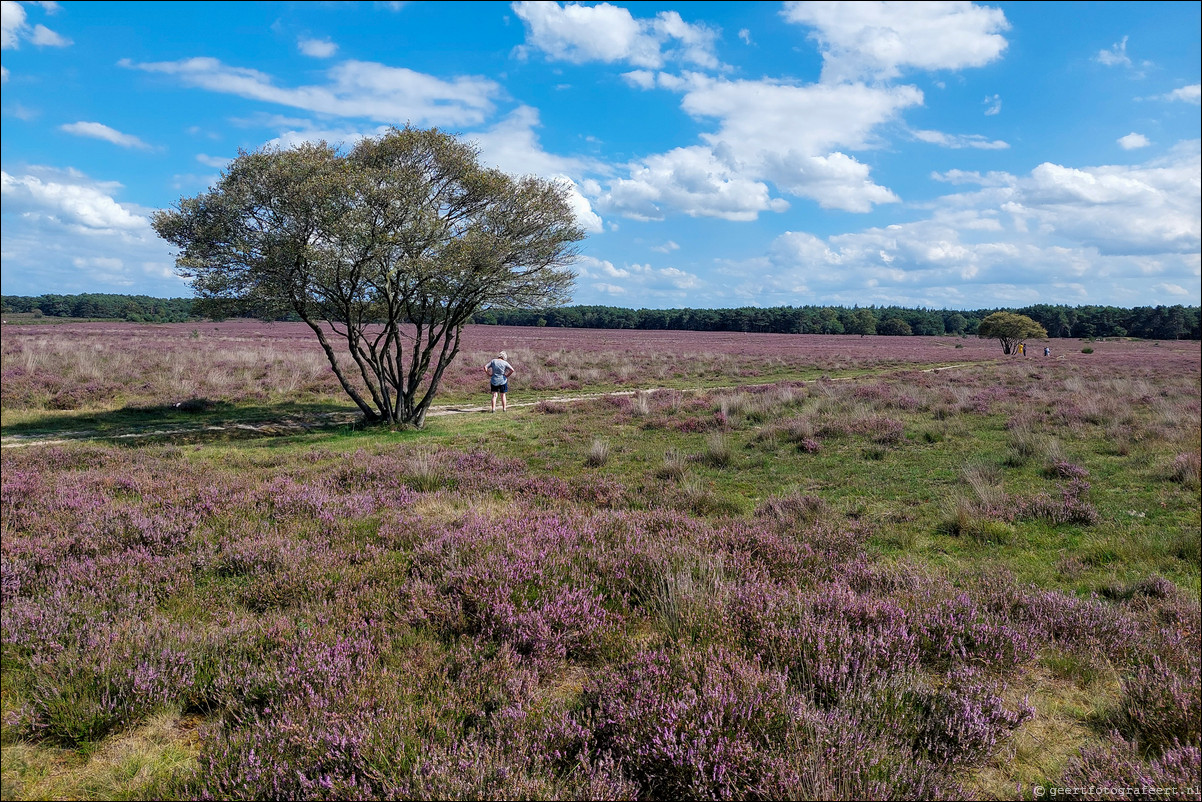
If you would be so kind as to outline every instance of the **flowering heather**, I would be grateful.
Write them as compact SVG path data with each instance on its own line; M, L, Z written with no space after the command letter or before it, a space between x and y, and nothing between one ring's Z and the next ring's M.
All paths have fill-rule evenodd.
M1202 784L1202 756L1197 745L1176 744L1149 760L1142 759L1135 745L1115 735L1101 746L1089 747L1070 761L1056 785L1066 790L1066 798L1085 800L1145 799L1146 789L1163 789L1162 798L1176 800L1199 799L1198 789Z
M957 668L949 673L938 688L913 690L910 694L919 713L918 742L921 751L937 764L977 763L989 755L999 740L1007 736L1022 723L1035 715L1034 708L1026 704L1014 710L1008 708L1000 695L1004 688L987 679L982 679L978 671L971 668Z
M1056 361L1001 359L994 344L909 337L922 362L975 361L973 369L699 391L668 390L472 420L459 433L359 432L209 446L66 445L4 450L0 497L0 661L4 667L3 737L30 750L59 745L95 755L163 713L202 722L180 738L196 764L162 786L174 798L796 798L875 799L1005 797L1001 784L1064 765L1048 784L1101 785L1106 778L1162 786L1197 783L1202 640L1194 551L1179 533L1193 501L1168 466L1197 447L1197 352L1118 342ZM253 397L334 399L338 391L303 373L307 341L297 329L232 322L199 328L84 326L4 333L4 408L36 409L81 377L121 389L81 404L143 404L186 378L190 397L242 402ZM802 371L900 369L906 363L892 338L796 338L777 336L564 332L475 328L461 378L464 392L479 392L477 358L503 346L544 386L705 381ZM928 508L951 488L964 495L966 520L995 525L1009 540L947 538ZM1031 712L1083 708L1067 741ZM145 343L149 330L165 347L122 359L119 336ZM598 436L613 446L604 465L584 466L587 447ZM1016 765L1036 733L1048 760ZM897 455L861 471L865 446ZM69 337L86 343L89 360L70 361ZM1109 436L1120 427L1130 455L1111 450ZM1057 416L1071 402L1100 416ZM1084 399L1102 389L1123 404Z
M1120 706L1120 727L1145 749L1158 752L1178 744L1197 744L1202 738L1202 655L1184 655L1183 665L1154 654L1135 669L1134 674L1123 680ZM1188 640L1180 646L1186 648L1193 645Z
M324 400L349 405L309 329L303 324L237 320L214 323L148 325L96 323L6 327L0 354L0 398L5 409L105 409L124 406L164 407L193 399L242 403ZM987 364L1000 360L995 342L926 337L857 338L834 335L778 335L739 333L516 328L493 326L467 326L462 351L443 378L442 392L479 394L479 367L500 347L505 347L520 369L520 386L533 390L577 390L587 386L660 387L671 379L712 380L715 375L735 384L780 372L828 372L953 362ZM1062 421L1083 422L1114 417L1118 397L1131 395L1152 407L1163 405L1138 384L1168 375L1186 376L1197 366L1197 342L1153 351L1141 343L1105 343L1105 358L1065 353L1054 364L1070 365L1077 381L1066 396L1047 394ZM998 406L1022 406L1031 396L1007 385L1028 384L1027 373L1040 359L1004 359L996 369L997 377L989 389L969 388L956 405L985 415ZM858 389L859 400L880 410L916 411L938 403L915 376L907 393L877 382ZM1082 403L1112 405L1102 416L1075 411ZM1104 387L1106 402L1082 401L1090 387ZM1116 371L1126 377L1124 386L1109 386Z
M1006 496L999 492L978 495L978 499L961 499L952 518L946 525L952 534L976 534L981 520L1009 522L1024 520L1045 521L1053 526L1067 524L1093 525L1100 521L1096 508L1085 498L1092 485L1082 479L1076 478L1058 487L1058 495L1054 496L1046 492L1041 492L1033 496Z
M364 798L399 795L806 796L877 798L957 794L957 766L981 764L1030 713L1002 701L1002 681L1032 663L1040 643L1105 644L1114 660L1134 666L1123 688L1124 727L1143 742L1198 739L1186 720L1197 670L1136 663L1119 647L1150 622L1189 630L1190 604L1169 591L1132 593L1130 610L995 580L968 591L941 578L874 565L865 554L868 534L817 496L787 495L765 502L753 518L711 521L664 509L603 509L581 497L574 480L530 474L522 463L485 452L393 448L346 454L315 450L287 458L246 453L239 465L217 470L177 449L50 448L6 454L3 502L3 649L7 680L23 700L6 709L6 729L23 737L70 744L88 743L168 708L205 715L198 770L186 794L197 797ZM509 498L501 513L426 517L419 510L451 500ZM416 459L440 479L425 491L409 486ZM576 691L554 690L583 667Z
M1056 460L1045 471L1048 476L1054 478L1073 480L1082 480L1088 477L1089 473L1086 469L1065 460Z
M881 724L851 710L819 711L790 691L786 675L718 647L704 651L645 652L605 673L584 691L581 721L595 722L590 739L579 746L610 760L638 785L640 798L795 798L892 799L926 795L955 796L954 785L941 774L941 766L930 762Z
M55 326L6 326L2 352L2 401L5 409L89 409L128 404L165 405L196 398L255 403L277 398L346 400L309 328L303 324L235 320L216 323L169 324L73 323ZM844 370L872 365L994 358L994 349L984 342L964 341L965 348L953 351L947 338L861 339L830 335L779 335L706 332L540 329L476 325L465 327L462 351L443 378L443 392L479 392L479 367L502 346L520 370L520 386L534 390L570 390L596 385L657 386L672 378L747 380L772 372Z

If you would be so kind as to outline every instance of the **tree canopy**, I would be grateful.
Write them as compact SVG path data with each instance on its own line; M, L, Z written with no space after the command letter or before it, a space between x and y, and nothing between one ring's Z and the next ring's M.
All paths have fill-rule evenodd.
M986 316L979 324L977 334L981 339L998 339L1002 346L1004 354L1013 354L1018 344L1029 338L1047 338L1048 334L1045 328L1028 316L1001 311Z
M241 153L210 191L180 200L175 209L156 212L152 220L156 233L181 249L175 265L201 298L217 310L225 303L253 307L267 317L293 313L313 330L342 386L368 420L422 424L442 376L458 352L463 325L479 310L550 306L566 302L574 276L569 267L577 255L575 243L583 238L563 185L531 177L516 178L480 165L476 148L436 129L405 127L360 142L346 154L323 142Z
M573 328L621 328L655 330L736 331L775 333L820 333L829 328L832 313L842 322L843 334L873 334L881 321L896 317L908 323L914 336L976 334L980 320L996 311L1012 311L1029 317L1046 328L1049 338L1094 338L1133 337L1147 339L1199 339L1202 335L1202 308L1177 305L1149 307L1076 306L1041 304L1017 309L935 310L898 307L826 307L816 306L742 307L734 309L637 309L587 305L527 308L483 308L472 315L472 323ZM156 298L145 296L105 294L60 295L50 294L38 296L0 296L4 313L31 313L51 317L101 318L154 323L244 317L299 321L299 317L287 307L273 314L248 302L215 301L211 298Z

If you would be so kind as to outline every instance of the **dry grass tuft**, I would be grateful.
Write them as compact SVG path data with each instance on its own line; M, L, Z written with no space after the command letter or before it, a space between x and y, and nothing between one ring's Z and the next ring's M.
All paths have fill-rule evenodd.
M685 475L687 459L681 452L674 448L668 448L664 453L662 465L656 470L655 474L658 478L668 480L679 480Z
M733 461L733 449L729 439L723 432L714 432L706 437L706 448L702 458L704 462L714 467L725 467Z
M610 447L607 441L598 438L593 440L585 459L585 464L594 467L599 467L608 463L610 456Z

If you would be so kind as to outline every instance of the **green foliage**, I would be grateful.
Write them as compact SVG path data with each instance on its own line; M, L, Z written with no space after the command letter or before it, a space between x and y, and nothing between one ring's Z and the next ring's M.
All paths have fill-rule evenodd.
M903 319L896 317L892 317L881 322L877 328L877 333L888 336L909 336L913 334L911 326Z
M142 295L127 295L86 293L77 295L44 294L39 296L3 296L2 303L5 314L31 314L35 317L60 317L101 319L159 323L184 322L194 318L193 300L185 298L160 299Z
M1013 354L1019 344L1030 338L1047 338L1047 330L1029 317L1008 312L995 312L981 321L977 333L978 337L984 339L997 339L1002 344L1004 354Z
M747 307L712 309L633 309L605 306L579 305L544 310L482 310L473 316L473 322L491 325L536 326L541 318L548 327L574 328L801 333L883 334L880 321L896 319L910 327L909 334L924 336L976 334L980 321L997 310L929 310L892 307L847 308L818 306ZM1198 307L1076 307L1045 305L1016 310L1044 326L1049 337L1132 336L1144 338L1195 339L1202 337L1202 310ZM870 316L875 331L866 331Z
M875 334L877 327L877 319L873 313L867 309L858 309L848 314L844 323L844 332L850 334L858 334L862 337L866 335Z
M577 255L574 246L582 237L563 184L529 177L517 179L480 165L475 148L442 131L405 127L359 143L347 154L323 142L240 154L213 189L152 215L156 233L181 249L175 264L202 298L217 304L249 304L273 317L293 312L312 329L342 386L368 420L422 424L445 371L459 351L462 327L480 308L522 308L564 302L575 275L567 268ZM336 350L330 333L346 342Z

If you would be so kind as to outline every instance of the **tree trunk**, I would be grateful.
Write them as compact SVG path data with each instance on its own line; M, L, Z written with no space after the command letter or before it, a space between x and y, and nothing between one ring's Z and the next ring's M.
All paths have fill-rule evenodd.
M319 324L315 324L308 316L297 310L306 324L315 332L330 364L343 389L352 399L363 413L366 420L375 422L382 417L366 403L359 394L348 382L342 372L335 354Z

